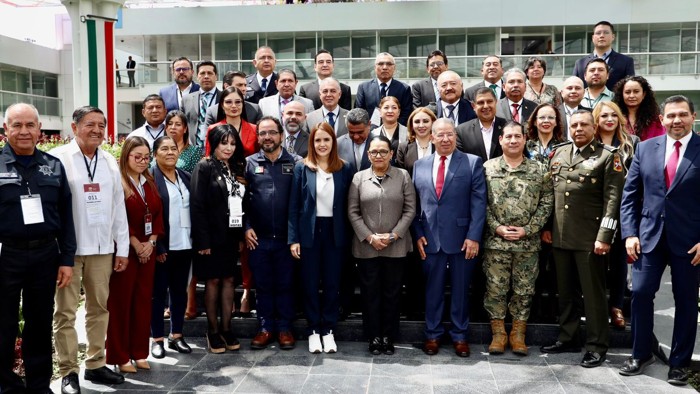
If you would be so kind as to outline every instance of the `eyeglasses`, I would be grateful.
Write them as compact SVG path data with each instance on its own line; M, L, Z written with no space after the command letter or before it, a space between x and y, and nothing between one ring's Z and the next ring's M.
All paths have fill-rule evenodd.
M148 162L150 160L150 156L144 156L131 154L128 156L133 158L135 162L140 163Z
M537 120L543 121L547 120L548 121L552 121L556 119L556 117L554 116L539 116L538 115Z
M378 157L382 158L386 157L389 153L391 151L387 150L372 150L367 153L372 157Z
M429 67L433 68L438 67L444 66L445 64L445 63L441 61L437 61L429 64Z
M193 70L189 67L179 67L174 69L174 71L177 73L182 73Z
M260 137L264 137L268 136L273 137L280 134L280 132L278 131L261 131L256 134Z

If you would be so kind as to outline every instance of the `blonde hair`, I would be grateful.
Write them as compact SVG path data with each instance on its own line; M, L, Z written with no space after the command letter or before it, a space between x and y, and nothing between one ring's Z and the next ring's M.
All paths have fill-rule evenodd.
M634 146L631 139L626 131L626 124L627 122L619 106L615 103L611 101L600 101L595 107L592 112L595 125L595 138L600 141L601 140L598 128L600 114L602 113L603 107L607 107L613 110L616 114L618 118L618 125L614 133L614 137L620 142L619 152L622 154L623 158L622 162L624 163L627 158L631 157L634 153Z

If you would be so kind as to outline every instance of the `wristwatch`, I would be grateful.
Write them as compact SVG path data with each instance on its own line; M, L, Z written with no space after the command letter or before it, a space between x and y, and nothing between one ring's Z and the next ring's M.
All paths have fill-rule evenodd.
M156 245L156 241L154 240L149 240L149 242L154 248Z
M391 243L392 243L396 241L396 238L392 232L389 237L390 244Z

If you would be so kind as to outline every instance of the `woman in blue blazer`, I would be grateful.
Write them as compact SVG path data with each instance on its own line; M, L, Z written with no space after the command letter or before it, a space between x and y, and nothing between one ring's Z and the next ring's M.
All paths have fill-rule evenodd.
M326 123L320 123L313 128L309 137L309 146L307 158L297 163L294 170L294 179L290 201L288 231L288 241L293 258L301 259L302 284L304 297L304 306L308 323L309 349L310 353L335 353L337 349L333 334L339 313L339 293L342 262L350 236L346 213L348 188L352 178L351 166L339 157L336 138L333 127ZM319 294L320 282L323 292Z

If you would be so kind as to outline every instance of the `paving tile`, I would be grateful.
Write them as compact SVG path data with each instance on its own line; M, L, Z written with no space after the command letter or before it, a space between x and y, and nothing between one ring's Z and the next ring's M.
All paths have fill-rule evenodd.
M125 382L119 385L111 386L118 391L131 390L145 391L150 390L171 390L186 374L182 371L175 370L157 371L146 371L140 370L134 374L125 374Z
M451 379L442 378L438 379L433 379L433 393L438 394L452 394L456 393L465 394L490 394L498 392L496 384L493 380Z
M627 387L631 393L638 394L663 394L694 393L698 392L690 385L684 386L674 386L667 383L664 385L644 385L640 386L634 385L628 385Z
M557 382L541 381L497 381L496 383L499 394L540 394L544 393L551 394L564 394L565 392L561 385Z
M256 364L256 357L249 357L246 355L228 352L223 354L209 354L204 357L195 365L191 369L192 371L211 372L223 371L225 370L234 373L240 370L247 370L251 368Z
M308 374L277 374L261 373L254 371L245 376L235 393L299 393L308 377Z
M301 393L315 394L320 393L331 393L358 394L367 393L370 376L346 375L309 375L301 389Z
M431 375L423 375L413 374L400 377L378 376L371 376L369 380L369 386L368 393L385 393L418 394L432 394Z
M556 381L556 378L553 372L543 360L538 364L524 364L517 362L505 361L491 362L490 364L494 377L497 382L506 381L518 381L522 382L527 381L535 381L539 382Z
M371 371L371 376L384 377L402 377L426 374L430 375L430 360L426 359L425 361L410 359L382 359L374 358Z
M550 367L559 381L562 383L587 383L594 382L597 384L607 384L618 385L623 383L616 368L612 368L605 365L594 368L585 368L578 365L551 365Z
M566 393L577 394L624 394L631 393L627 386L621 384L613 385L606 384L578 383L562 383L561 384Z
M309 374L315 375L319 374L334 375L356 375L369 376L372 368L372 359L367 357L363 358L355 357L342 357L344 358L327 357L323 356L316 357Z
M307 354L298 356L288 356L278 355L273 357L269 357L255 363L252 372L270 374L308 374L314 362L316 355L312 355L307 352Z
M243 370L235 371L231 369L222 368L221 370L213 371L193 371L184 376L173 389L173 391L190 391L199 393L204 392L233 392L241 383L248 373L248 370Z
M477 361L465 359L459 359L457 360L434 360L431 364L431 373L433 377L433 384L446 380L454 379L456 377L463 379L485 380L494 381L494 376L488 361Z

